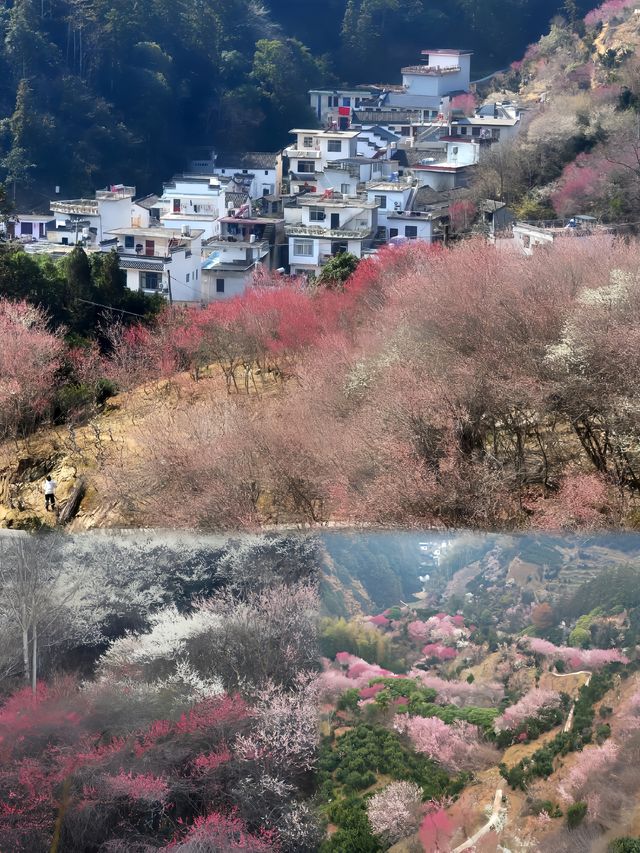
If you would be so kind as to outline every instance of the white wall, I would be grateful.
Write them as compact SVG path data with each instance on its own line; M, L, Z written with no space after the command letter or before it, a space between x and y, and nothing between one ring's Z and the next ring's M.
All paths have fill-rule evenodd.
M131 225L131 216L132 202L130 197L123 197L125 198L108 200L104 199L98 199L98 208L99 212L97 240L101 241L108 238L108 232L118 228L123 228Z

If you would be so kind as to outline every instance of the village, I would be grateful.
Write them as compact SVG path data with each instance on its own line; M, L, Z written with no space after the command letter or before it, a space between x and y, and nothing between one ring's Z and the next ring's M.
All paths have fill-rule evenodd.
M309 103L320 127L292 129L292 144L277 152L193 151L183 171L164 184L161 195L136 196L136 187L116 183L96 192L93 198L61 200L59 186L47 212L16 212L7 224L8 236L24 244L26 252L62 257L78 244L88 253L117 251L129 290L162 295L172 304L204 304L238 295L267 272L316 278L330 259L344 252L358 259L373 256L381 246L401 244L411 240L448 243L453 230L466 230L470 176L485 152L519 134L523 113L513 101L477 104L471 81L471 52L463 50L423 50L420 64L402 67L402 84L309 91ZM503 202L488 198L479 205L476 228L488 239L529 254L535 245L554 240L554 231L568 227L563 221L548 229L517 221ZM590 225L573 219L570 228Z

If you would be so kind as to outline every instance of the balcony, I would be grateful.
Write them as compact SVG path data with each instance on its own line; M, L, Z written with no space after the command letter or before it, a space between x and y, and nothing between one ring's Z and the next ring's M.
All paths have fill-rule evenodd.
M451 74L461 72L461 66L441 66L414 65L401 68L401 74L416 74L426 76L439 76L445 74Z
M319 226L311 225L297 225L285 227L285 233L287 237L303 237L329 239L350 239L357 240L364 239L372 234L372 227L362 228L323 228Z
M321 151L318 149L292 148L287 148L284 153L290 158L309 159L321 159Z

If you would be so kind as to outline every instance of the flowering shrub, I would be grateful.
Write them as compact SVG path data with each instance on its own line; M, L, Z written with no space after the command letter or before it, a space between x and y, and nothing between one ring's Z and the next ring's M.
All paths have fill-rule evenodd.
M572 669L599 669L609 663L618 662L627 664L629 659L616 649L581 649L565 646L557 646L550 642L539 638L527 638L528 646L534 653L564 661Z
M387 843L392 844L409 835L417 830L422 816L422 789L413 782L401 781L392 783L369 799L367 806L367 814L373 833L382 837Z
M561 703L561 695L554 691L535 688L524 695L513 705L507 708L501 716L496 719L494 726L496 733L510 729L516 729L528 719L538 716L543 709L558 708Z
M607 0L595 9L591 11L585 16L584 21L587 26L595 26L601 23L607 23L616 18L621 16L631 7L636 5L635 0Z
M438 702L445 704L452 704L458 706L472 705L493 706L498 705L504 694L504 689L502 685L496 682L483 683L479 682L469 683L465 681L454 680L450 681L422 670L415 669L410 671L409 677L417 679L424 686L437 692Z
M394 729L408 735L416 751L424 753L450 771L457 771L471 767L475 760L474 752L478 750L480 740L478 727L459 720L450 725L435 717L416 717L401 715L394 719Z

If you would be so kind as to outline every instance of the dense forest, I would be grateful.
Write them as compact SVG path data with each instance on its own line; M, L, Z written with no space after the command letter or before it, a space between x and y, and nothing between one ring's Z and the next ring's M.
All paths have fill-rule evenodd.
M44 205L57 185L65 197L117 180L136 185L141 191L157 189L159 181L183 166L187 149L202 145L275 150L286 142L289 127L311 121L305 91L315 85L397 81L399 66L415 59L420 47L446 44L474 49L476 74L494 70L514 59L547 28L550 17L564 8L558 0L448 0L329 0L321 7L284 0L184 0L171 4L158 0L138 4L120 0L8 0L0 10L0 179L17 186L18 198L33 207ZM590 0L567 0L566 7L574 15L587 9Z

